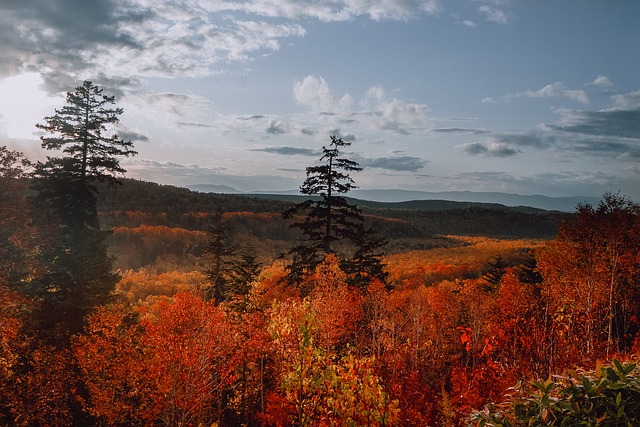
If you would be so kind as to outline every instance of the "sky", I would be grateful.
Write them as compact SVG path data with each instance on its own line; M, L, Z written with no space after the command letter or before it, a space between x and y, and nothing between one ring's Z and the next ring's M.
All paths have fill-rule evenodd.
M64 94L89 79L125 109L116 132L134 143L138 156L121 160L128 177L181 186L200 184L226 185L241 191L284 191L298 188L305 179L305 167L314 165L333 134L352 144L343 153L365 169L352 176L360 189L395 189L433 191L490 191L529 195L598 197L610 190L640 201L640 1L631 0L155 0L1 0L0 5L0 144L24 153L32 160L44 159L48 153L41 149L37 124L64 104Z

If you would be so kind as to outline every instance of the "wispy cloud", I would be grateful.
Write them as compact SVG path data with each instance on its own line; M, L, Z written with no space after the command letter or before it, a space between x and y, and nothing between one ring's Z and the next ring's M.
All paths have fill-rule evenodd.
M492 6L487 5L483 5L478 8L478 12L482 15L488 20L500 24L507 24L509 20L507 14L502 10Z
M383 169L395 171L406 171L415 172L425 167L427 162L420 158L412 156L387 156L389 157L363 158L359 159L359 163L362 167Z
M256 151L269 153L282 155L309 156L320 156L321 152L316 149L303 148L297 147L284 146L282 147L274 147L254 148L250 151Z
M474 155L492 157L510 157L520 153L520 151L506 144L497 142L485 144L487 143L474 143L469 143L458 146L458 149L464 153L470 155Z
M410 0L402 1L376 0L372 1L346 0L333 1L329 0L256 0L243 2L218 2L208 5L210 10L221 12L238 11L268 17L285 17L290 19L313 18L326 22L347 20L362 16L368 17L373 20L406 20L414 18L418 14L423 13L429 15L438 13L442 9L441 0Z
M529 176L520 176L500 171L468 172L460 173L447 179L451 187L473 191L500 191L521 194L542 194L553 196L581 195L598 197L605 192L618 188L628 187L631 183L628 179L618 177L611 174L599 171L586 171L576 170L574 171L560 171L552 173L542 173Z
M539 98L562 97L574 100L583 104L589 104L590 102L587 92L583 90L577 90L565 89L563 82L555 82L547 85L537 90L527 90L504 96L504 101L509 101L513 99L522 98Z
M485 129L466 128L452 127L450 128L435 128L430 130L430 132L447 134L462 135L468 134L469 135L483 135L491 132Z
M141 142L148 142L149 138L148 136L139 132L133 130L127 127L121 123L118 123L115 129L117 133L122 139L126 141Z
M572 135L592 140L602 140L602 138L614 138L625 144L632 144L636 147L640 146L640 90L624 94L618 94L611 97L611 108L595 111L560 109L555 111L562 117L558 123L546 125L547 129L560 132L566 135Z
M128 169L128 175L139 179L162 183L170 183L179 185L208 184L225 185L244 192L269 190L276 191L290 190L298 187L300 180L287 177L261 174L251 175L231 175L227 169L216 167L206 167L190 164L184 164L173 162L162 162L138 159L128 159L123 162L123 166Z
M287 131L287 127L280 121L274 120L270 120L266 129L266 133L272 135L278 135L285 134Z
M353 160L358 162L363 168L374 168L398 171L410 171L414 172L424 167L427 162L419 157L403 155L401 152L393 152L388 156L370 157L366 157L356 153L349 153L345 155ZM320 157L322 154L321 150L287 146L275 147L254 148L250 151L256 151L282 155L289 156L301 156Z

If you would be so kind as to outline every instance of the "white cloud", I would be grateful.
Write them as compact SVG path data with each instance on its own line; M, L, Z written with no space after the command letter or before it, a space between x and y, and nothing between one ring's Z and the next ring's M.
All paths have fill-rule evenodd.
M484 5L478 8L478 12L482 14L488 20L496 23L503 24L508 24L508 18L505 12L501 10L487 5Z
M563 90L562 95L570 99L576 100L577 101L585 105L590 103L587 93L583 90Z
M477 24L471 20L467 20L469 19L463 21L463 25L464 25L471 28L476 28L477 26Z
M338 132L342 126L359 127L361 131L389 131L406 135L417 130L422 131L431 126L431 121L428 116L428 109L426 105L388 97L384 89L378 85L369 88L362 99L354 105L354 101L348 93L339 98L322 77L308 76L294 84L293 95L295 100L299 105L307 107L317 114L311 117L299 118L297 123L291 127L302 126L322 126L324 130L333 129L329 132ZM301 122L311 119L307 124Z
M165 92L158 92L148 91L146 92L129 95L118 101L118 104L122 105L125 111L125 115L130 115L133 117L138 117L142 120L148 122L149 121L163 125L184 123L185 121L194 122L206 119L213 106L212 102L206 98L198 95L190 95Z
M409 103L395 98L388 99L384 90L381 86L374 86L369 89L360 104L364 109L363 113L367 115L371 118L371 122L376 128L381 129L392 130L401 133L409 133L407 128L414 125L427 126L429 121L427 115L427 107L422 104Z
M349 107L352 102L351 96L347 93L338 99L333 91L322 77L317 77L310 74L301 81L295 83L293 91L295 101L300 105L308 107L313 111L318 112L332 112L343 111Z
M640 90L631 92L624 94L612 95L611 100L613 105L611 110L640 110Z
M613 86L613 83L607 76L603 75L598 75L594 80L594 81L590 83L591 85L604 88Z
M200 0L201 6L212 12L227 12L240 11L251 14L268 17L282 17L290 19L311 18L326 22L344 21L361 16L366 16L374 20L406 20L414 18L419 13L424 13L430 15L438 13L442 8L440 0L308 0L258 0L242 2L224 1L214 3Z
M548 84L538 90L529 90L507 95L503 98L507 101L517 98L539 98L562 97L574 100L584 104L589 104L590 102L588 95L584 90L573 90L565 89L563 82L553 82L555 83Z

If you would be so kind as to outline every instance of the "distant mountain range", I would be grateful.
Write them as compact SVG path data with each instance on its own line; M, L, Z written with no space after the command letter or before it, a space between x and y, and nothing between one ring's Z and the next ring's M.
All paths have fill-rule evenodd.
M367 201L388 203L427 200L441 200L461 202L493 203L508 206L524 206L552 211L571 212L575 211L577 205L587 203L595 206L601 201L599 197L576 196L570 197L552 197L540 195L524 195L496 192L478 192L464 191L434 192L403 190L392 190L388 189L380 190L368 190L356 189L349 193L350 197ZM251 192L242 192L228 186L221 185L199 184L186 187L194 191L230 194L272 194L280 196L287 195L300 195L297 190L274 192L265 192L261 191Z

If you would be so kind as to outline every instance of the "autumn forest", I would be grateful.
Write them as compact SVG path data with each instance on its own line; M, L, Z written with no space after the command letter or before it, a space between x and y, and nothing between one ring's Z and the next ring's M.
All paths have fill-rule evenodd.
M640 206L619 193L606 193L598 206L580 205L571 213L476 203L426 201L401 204L365 202L349 198L361 167L345 155L349 143L332 135L300 185L301 196L233 195L213 194L127 179L119 160L135 155L134 146L110 131L123 111L88 80L67 95L67 105L39 123L43 148L57 155L34 163L22 153L0 146L0 426L512 426L577 425L640 426Z

